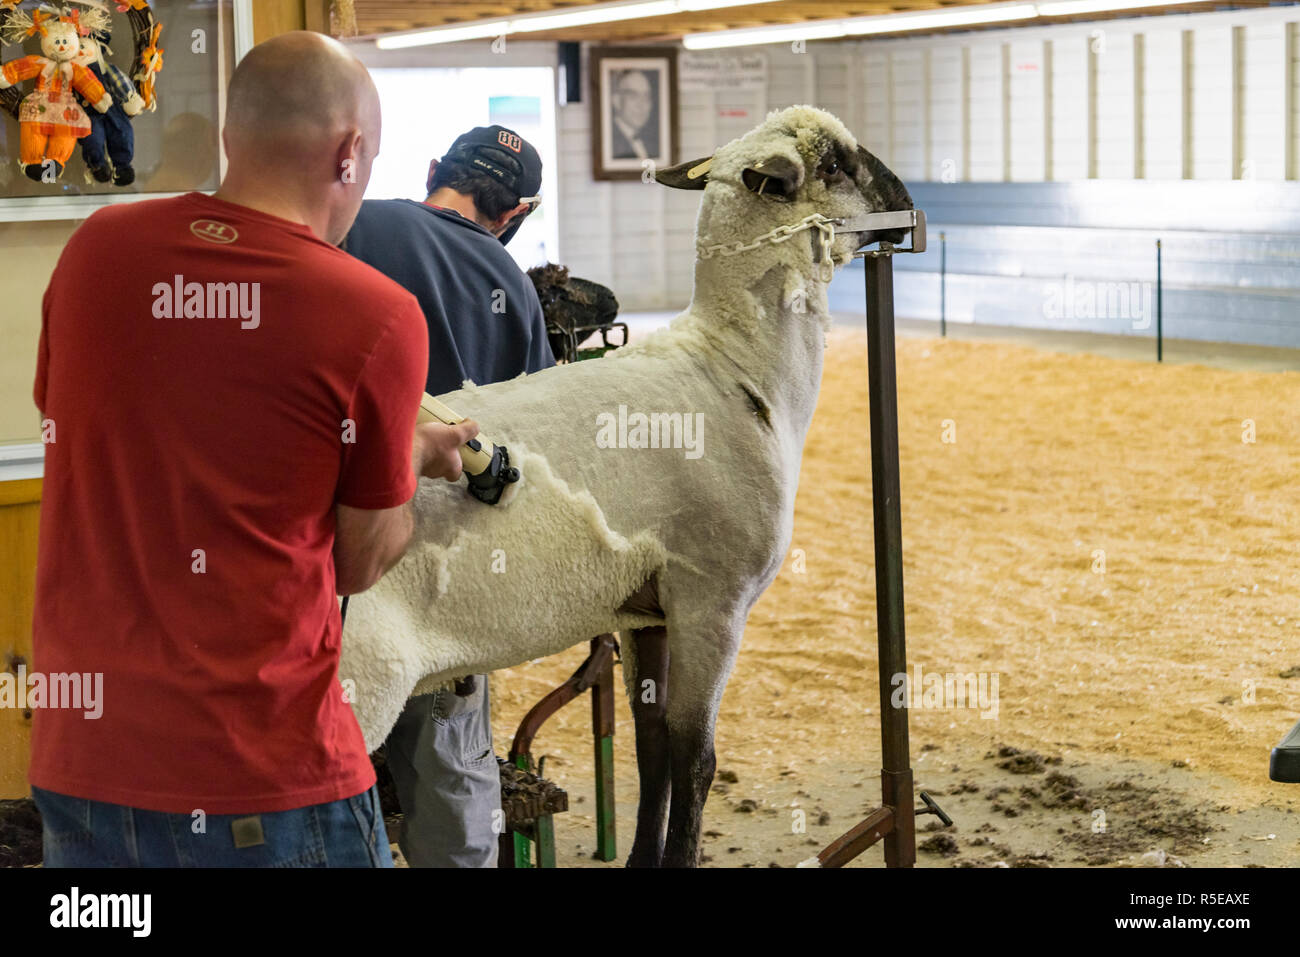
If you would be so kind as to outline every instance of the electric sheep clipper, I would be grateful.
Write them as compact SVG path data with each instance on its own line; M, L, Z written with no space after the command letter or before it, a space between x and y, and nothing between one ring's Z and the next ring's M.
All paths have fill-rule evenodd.
M486 504L493 505L499 502L507 485L517 482L520 477L519 469L511 466L506 447L494 444L480 433L459 449L470 494ZM426 393L422 399L416 423L437 421L447 425L456 425L466 419Z

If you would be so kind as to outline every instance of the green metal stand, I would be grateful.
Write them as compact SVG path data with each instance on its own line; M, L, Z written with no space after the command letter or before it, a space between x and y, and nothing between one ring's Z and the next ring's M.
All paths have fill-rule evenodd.
M614 830L614 661L607 657L597 682L591 690L591 725L595 738L595 856L602 861L612 861L617 855L617 841Z
M533 773L527 755L519 755L502 764L502 809L505 815L506 831L499 836L499 867L520 869L556 867L554 814L568 810L568 797L564 791Z
M596 859L609 862L617 858L613 739L614 733L614 660L617 649L613 635L605 634L591 640L591 654L565 683L552 691L528 712L518 728L509 756L509 761L521 770L533 770L532 742L544 722L566 704L588 690L592 690L592 718L596 795ZM514 866L528 867L531 844L537 843L538 867L555 866L553 820L540 817L532 835L513 833Z

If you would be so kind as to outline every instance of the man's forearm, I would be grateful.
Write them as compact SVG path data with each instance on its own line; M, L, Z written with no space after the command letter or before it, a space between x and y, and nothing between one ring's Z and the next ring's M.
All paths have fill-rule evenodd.
M414 529L414 512L412 502L380 512L371 512L340 506L336 509L337 527L333 550L337 593L341 595L355 594L367 590L401 559L410 543Z

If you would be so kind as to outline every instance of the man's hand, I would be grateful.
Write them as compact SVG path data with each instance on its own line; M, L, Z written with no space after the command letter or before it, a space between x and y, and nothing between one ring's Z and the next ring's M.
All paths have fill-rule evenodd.
M340 504L336 506L336 531L333 551L338 595L348 595L365 591L399 560L409 544L414 526L412 506L410 502L385 510L354 509ZM458 448L478 433L478 425L468 420L454 426L434 422L417 425L414 436L413 463L418 475L431 478L445 478L454 483L463 472Z
M439 422L422 423L416 427L413 455L413 460L418 476L435 479L442 478L450 482L458 481L462 473L462 462L459 452L460 447L478 434L479 428L473 420L466 420L452 427Z

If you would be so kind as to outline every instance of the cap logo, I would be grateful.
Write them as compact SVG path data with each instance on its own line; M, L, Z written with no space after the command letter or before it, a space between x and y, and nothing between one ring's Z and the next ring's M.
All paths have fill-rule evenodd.
M498 142L512 151L520 154L522 146L522 141L521 137L506 130L501 130L498 135Z
M477 166L500 179L504 179L506 175L504 171L482 159L476 156L471 158L472 165Z
M190 226L191 232L200 239L219 244L228 244L236 241L238 237L237 231L232 227L216 221L204 219L192 222Z

